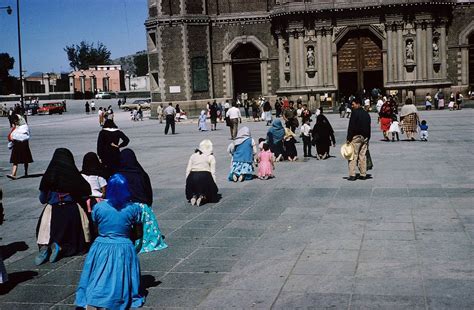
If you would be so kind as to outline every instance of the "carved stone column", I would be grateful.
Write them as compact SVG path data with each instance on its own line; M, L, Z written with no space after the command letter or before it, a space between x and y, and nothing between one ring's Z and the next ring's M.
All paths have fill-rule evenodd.
M322 86L324 84L323 77L323 53L322 36L321 29L317 29L317 42L316 47L317 53L317 69L318 85Z
M297 48L296 44L295 39L296 32L294 32L289 35L289 43L290 63L290 84L292 87L296 87L297 83L296 75L297 69L297 64L296 60Z
M282 34L279 30L275 33L277 34L278 41L278 45L279 65L279 73L280 87L282 87L284 82L285 82L285 72L284 74L285 66L285 58L284 43L284 39Z
M327 29L324 29L323 32L322 45L321 45L323 56L323 68L322 66L323 74L323 84L324 86L328 84L328 60L329 58L327 54L327 39L326 41L327 33Z
M48 95L49 95L50 91L50 76L48 74L44 74L43 77L44 84L45 88L45 94Z
M433 78L433 38L432 25L428 20L426 31L427 36L426 45L426 50L427 63L426 61L427 69L427 76L428 80L432 80Z
M327 77L326 84L329 85L334 85L333 74L333 69L332 48L332 33L331 29L327 29L326 32L326 41L327 69Z
M448 78L447 77L447 56L446 35L446 26L444 22L440 25L439 31L440 29L440 41L439 39L440 45L440 49L441 69L441 77L444 79Z
M387 82L393 82L394 80L394 60L393 55L394 57L393 45L392 26L390 25L386 25L385 28L386 28L387 40L387 71L388 77Z
M298 66L298 81L297 85L300 87L304 87L306 84L305 74L306 74L305 66L306 52L304 46L304 29L299 29L297 33L298 33L298 52L297 56Z
M423 77L422 62L423 64L422 47L421 49L422 43L422 23L420 22L415 23L416 29L416 47L415 45L416 53L416 64L417 62L416 71L416 76L417 80L421 80Z
M404 63L405 45L403 41L403 36L402 32L403 28L403 23L397 23L397 73L398 81L403 81L404 79Z

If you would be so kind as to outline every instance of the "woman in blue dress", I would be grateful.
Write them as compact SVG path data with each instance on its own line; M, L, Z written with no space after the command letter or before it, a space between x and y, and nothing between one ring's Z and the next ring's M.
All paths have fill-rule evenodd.
M99 235L93 243L85 261L79 284L77 288L75 304L79 307L84 308L88 306L118 310L141 307L146 300L140 293L140 264L131 239L132 230L140 230L141 216L141 210L138 204L130 203L130 194L127 181L121 174L115 174L109 180L107 191L108 199L96 204L92 212L92 219L98 230Z
M248 127L243 127L238 131L237 136L233 142L228 146L228 151L232 156L232 163L230 172L228 178L229 181L233 181L235 182L239 181L250 180L253 178L254 170L253 163L254 157L257 153L257 149L255 141L251 136L250 131Z
M130 149L123 149L120 154L120 164L119 173L123 175L128 181L131 195L130 201L137 203L140 206L142 211L143 237L135 241L137 253L141 253L164 249L168 247L164 240L164 237L161 233L156 217L151 208L153 201L153 193L150 178L138 161L134 152Z
M199 131L208 131L206 123L207 118L205 110L202 110L200 116L199 115L198 127Z

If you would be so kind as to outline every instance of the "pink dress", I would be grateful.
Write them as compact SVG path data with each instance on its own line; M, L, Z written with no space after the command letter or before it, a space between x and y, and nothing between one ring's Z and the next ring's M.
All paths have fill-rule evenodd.
M258 156L259 160L258 171L258 176L260 177L269 176L273 176L272 165L271 160L273 155L271 151L269 150L267 151L261 151Z

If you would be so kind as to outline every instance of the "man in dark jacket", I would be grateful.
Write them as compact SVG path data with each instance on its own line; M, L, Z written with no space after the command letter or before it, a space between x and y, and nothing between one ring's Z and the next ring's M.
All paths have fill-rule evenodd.
M360 175L359 179L364 180L367 178L366 154L371 134L371 119L367 111L364 110L361 105L361 100L355 97L352 101L352 110L347 133L347 142L353 144L354 148L354 153L353 160L349 160L349 176L348 180L352 181L356 180L356 166L359 166Z

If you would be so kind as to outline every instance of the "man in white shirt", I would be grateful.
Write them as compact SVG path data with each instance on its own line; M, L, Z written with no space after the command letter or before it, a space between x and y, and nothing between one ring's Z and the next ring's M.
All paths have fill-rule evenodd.
M241 114L239 109L233 105L226 113L226 117L228 120L228 126L230 126L231 138L233 141L237 135L239 120L241 124Z
M165 116L166 123L165 128L165 135L167 135L169 130L170 125L171 126L172 134L175 134L175 119L176 111L171 102L170 102L168 107L165 108L163 112Z

